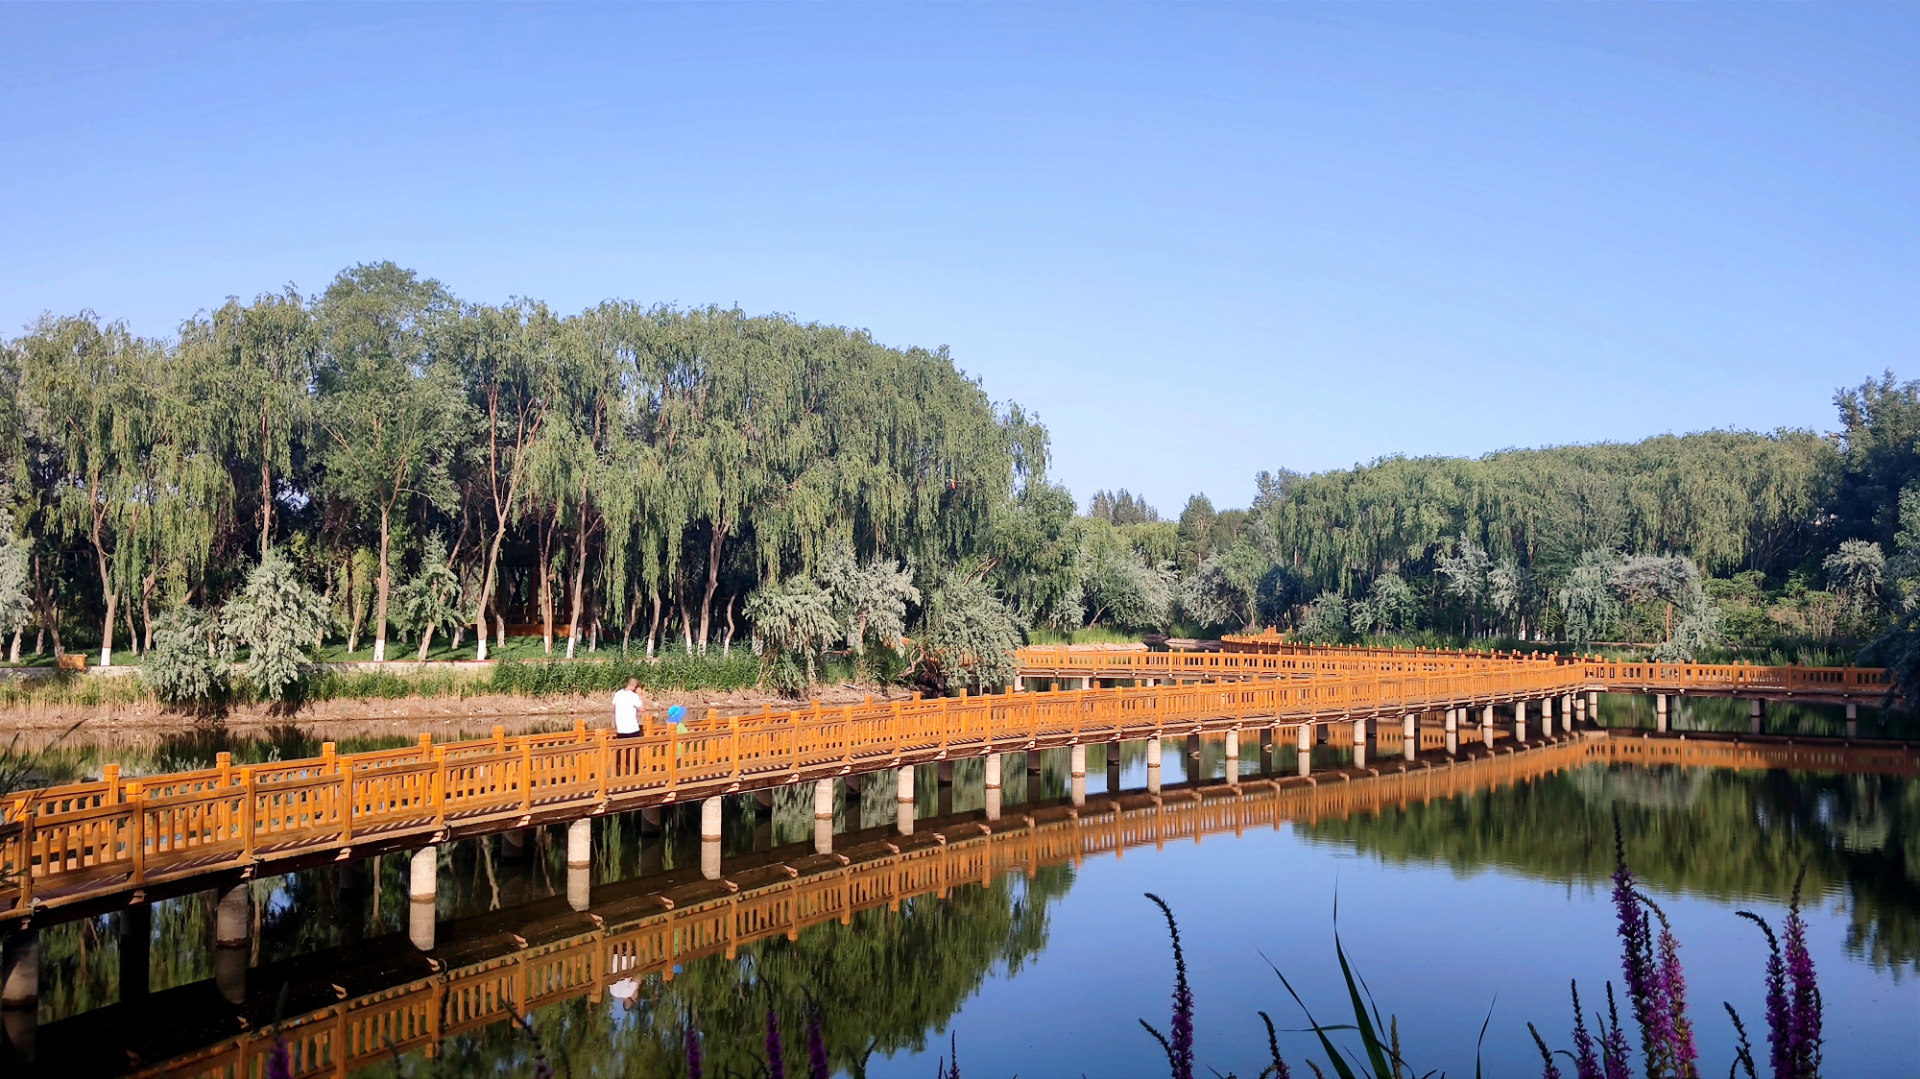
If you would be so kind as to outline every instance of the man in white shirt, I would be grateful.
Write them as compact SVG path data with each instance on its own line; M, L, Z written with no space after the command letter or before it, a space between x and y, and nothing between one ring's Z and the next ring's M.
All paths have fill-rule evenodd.
M613 699L615 733L617 737L638 736L641 732L639 717L644 705L643 699L637 691L639 683L637 679L630 677L625 687L614 694Z

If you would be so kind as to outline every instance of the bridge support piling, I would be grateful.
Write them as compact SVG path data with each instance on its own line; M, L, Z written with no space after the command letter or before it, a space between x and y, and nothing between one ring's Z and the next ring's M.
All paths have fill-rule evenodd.
M1527 715L1528 707L1527 702L1523 699L1514 702L1514 737L1516 744L1526 743L1527 739Z
M1229 730L1225 736L1225 765L1227 782L1231 785L1237 785L1239 781L1240 751L1239 729L1235 728Z
M590 904L592 847L591 819L582 818L569 824L567 834L567 896L570 907L576 911L585 911Z
M1418 750L1418 716L1414 714L1408 714L1403 719L1402 726L1403 748L1403 759L1409 761L1415 760Z
M1483 744L1490 749L1495 743L1494 725L1495 721L1495 705L1487 704L1483 710L1481 723Z
M1756 698L1750 701L1749 713L1750 719L1750 734L1758 735L1763 732L1763 713L1764 705L1762 699Z
M1546 697L1540 701L1541 711L1542 733L1544 737L1550 740L1555 737L1554 712L1554 698Z
M119 993L122 1004L148 995L150 984L150 957L152 924L150 907L143 903L137 903L121 911L118 918L119 974Z
M723 798L715 796L701 802L701 864L702 876L709 880L719 879L721 870L721 849L723 834Z
M985 766L985 811L988 820L1000 820L1002 806L1002 755L998 753L987 754Z
M895 824L900 835L909 835L913 833L915 800L914 781L915 768L911 765L904 765L897 770L897 791L896 798L897 820ZM1034 755L1030 753L1028 758L1033 759Z
M0 1018L17 1058L32 1061L37 1028L37 1015L40 972L40 950L38 929L22 929L8 936L0 956Z
M504 861L513 862L524 861L528 855L528 829L512 829L501 834L501 856Z
M1669 733L1669 708L1667 694L1655 694L1656 720L1656 731L1660 733Z
M834 801L834 779L817 780L814 786L814 840L816 852L822 854L831 853L833 845ZM849 781L848 790L854 790L855 784Z
M1086 748L1084 744L1074 744L1070 750L1070 792L1072 804L1076 806L1084 806L1086 797Z
M418 950L430 951L435 947L438 859L438 847L428 846L414 852L411 857L409 869L409 938Z
M1122 783L1122 763L1121 742L1115 741L1105 744L1106 790L1107 795L1115 795L1120 791Z
M1850 740L1858 738L1858 721L1857 704L1849 702L1846 706L1846 718L1845 737Z
M1147 740L1147 777L1148 793L1158 795L1162 788L1162 751L1161 740L1157 735Z
M766 787L755 791L755 809L753 839L753 849L757 852L770 850L772 845L772 826L774 795L774 788Z
M1353 742L1353 761L1356 768L1365 768L1368 748L1368 721L1363 718L1354 721L1352 734Z
M214 963L216 987L223 997L233 1004L243 1003L247 994L247 985L251 956L253 905L250 884L242 882L221 893L217 902L215 916L215 946Z
M1311 775L1311 757L1314 738L1313 724L1308 721L1296 725L1296 750L1298 774L1304 777Z

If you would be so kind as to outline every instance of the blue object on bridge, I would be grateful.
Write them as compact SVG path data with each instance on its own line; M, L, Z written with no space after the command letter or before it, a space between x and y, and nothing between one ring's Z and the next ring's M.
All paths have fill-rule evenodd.
M673 705L668 708L667 713L667 718L669 722L683 725L686 713L686 706L679 705Z

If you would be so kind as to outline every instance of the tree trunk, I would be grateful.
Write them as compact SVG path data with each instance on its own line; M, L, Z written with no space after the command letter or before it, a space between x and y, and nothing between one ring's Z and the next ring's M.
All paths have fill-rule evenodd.
M538 583L543 629L543 646L546 654L551 655L553 649L554 627L554 615L552 601L551 547L553 534L559 530L557 506L552 521L544 531L541 548Z
M149 574L143 583L141 608L144 631L144 651L151 652L154 634L153 619L151 613L151 599L155 582L154 574Z
M723 638L723 656L730 656L730 643L735 631L735 625L733 611L735 601L738 597L737 592L729 595L725 607L726 620L725 625L725 634Z
M502 518L500 525L489 547L489 551L484 569L475 620L477 644L476 659L483 661L487 659L487 623L486 614L492 600L497 564L506 529L506 520ZM504 648L504 629L500 645Z
M711 602L717 587L722 551L728 523L724 518L716 518L713 523L713 532L709 545L707 575L700 610L700 624L698 640L699 651L704 654L708 645L711 614Z
M651 621L646 644L646 655L650 659L655 656L662 615L662 605L658 585L653 585L649 587L652 610Z
M622 626L622 656L627 655L629 651L632 626L639 613L639 590L637 586L631 592L626 614Z
M423 663L427 660L431 642L436 628L433 624L429 624L424 629L421 634L417 661Z
M263 455L262 464L262 526L260 547L262 563L266 560L271 548L272 512L271 464ZM267 433L267 421L263 411L262 424L264 454L264 437Z
M588 537L587 512L583 502L580 512L580 519L576 529L575 549L573 553L574 571L570 589L569 633L566 650L566 658L571 659L575 657L583 606L583 586L587 561L586 546Z
M20 660L20 655L24 628L24 624L16 628L12 636L8 656L8 662L12 664L18 664Z
M694 645L692 633L692 625L686 599L684 586L680 589L677 599L683 637L684 648L687 655L693 655Z
M390 542L390 508L383 505L380 517L380 544L378 565L379 573L376 583L375 639L373 658L375 662L385 662L385 656L390 588L389 546Z
M141 654L140 639L135 622L133 604L129 602L125 610L125 619L129 632L129 647L137 659Z

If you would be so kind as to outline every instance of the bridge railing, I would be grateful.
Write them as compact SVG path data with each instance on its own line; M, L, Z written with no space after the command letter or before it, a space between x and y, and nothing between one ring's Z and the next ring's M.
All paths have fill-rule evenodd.
M1589 682L1613 692L1715 692L1851 696L1865 700L1885 693L1889 685L1888 673L1881 668L1772 666L1737 664L1658 663L1587 660L1581 663Z
M417 747L342 756L329 744L320 757L236 768L224 754L213 769L124 780L117 777L20 794L5 803L9 831L0 838L0 912L99 886L138 886L151 880L294 856L303 852L572 807L585 815L611 803L717 793L733 786L936 759L948 753L1050 742L1118 739L1236 724L1255 716L1263 723L1430 709L1464 702L1569 692L1583 684L1580 667L1530 664L1467 672L1328 677L899 701L707 718L621 740L578 724L573 731L436 744L424 735Z
M733 955L755 942L779 936L794 937L813 926L922 895L944 896L956 888L1113 852L1277 827L1283 821L1334 817L1422 799L1451 797L1561 770L1589 759L1593 749L1576 741L1524 755L1464 761L1455 767L1366 777L1344 784L1216 787L1197 799L1170 799L1153 805L1088 807L1076 816L978 834L944 833L946 841L670 909L456 967L442 974L356 996L310 1013L289 1017L271 1030L251 1030L134 1073L138 1075L221 1077L263 1075L268 1056L282 1038L288 1044L292 1076L339 1074L418 1049L431 1056L442 1040L572 997L600 999L615 980L663 973L702 956Z

